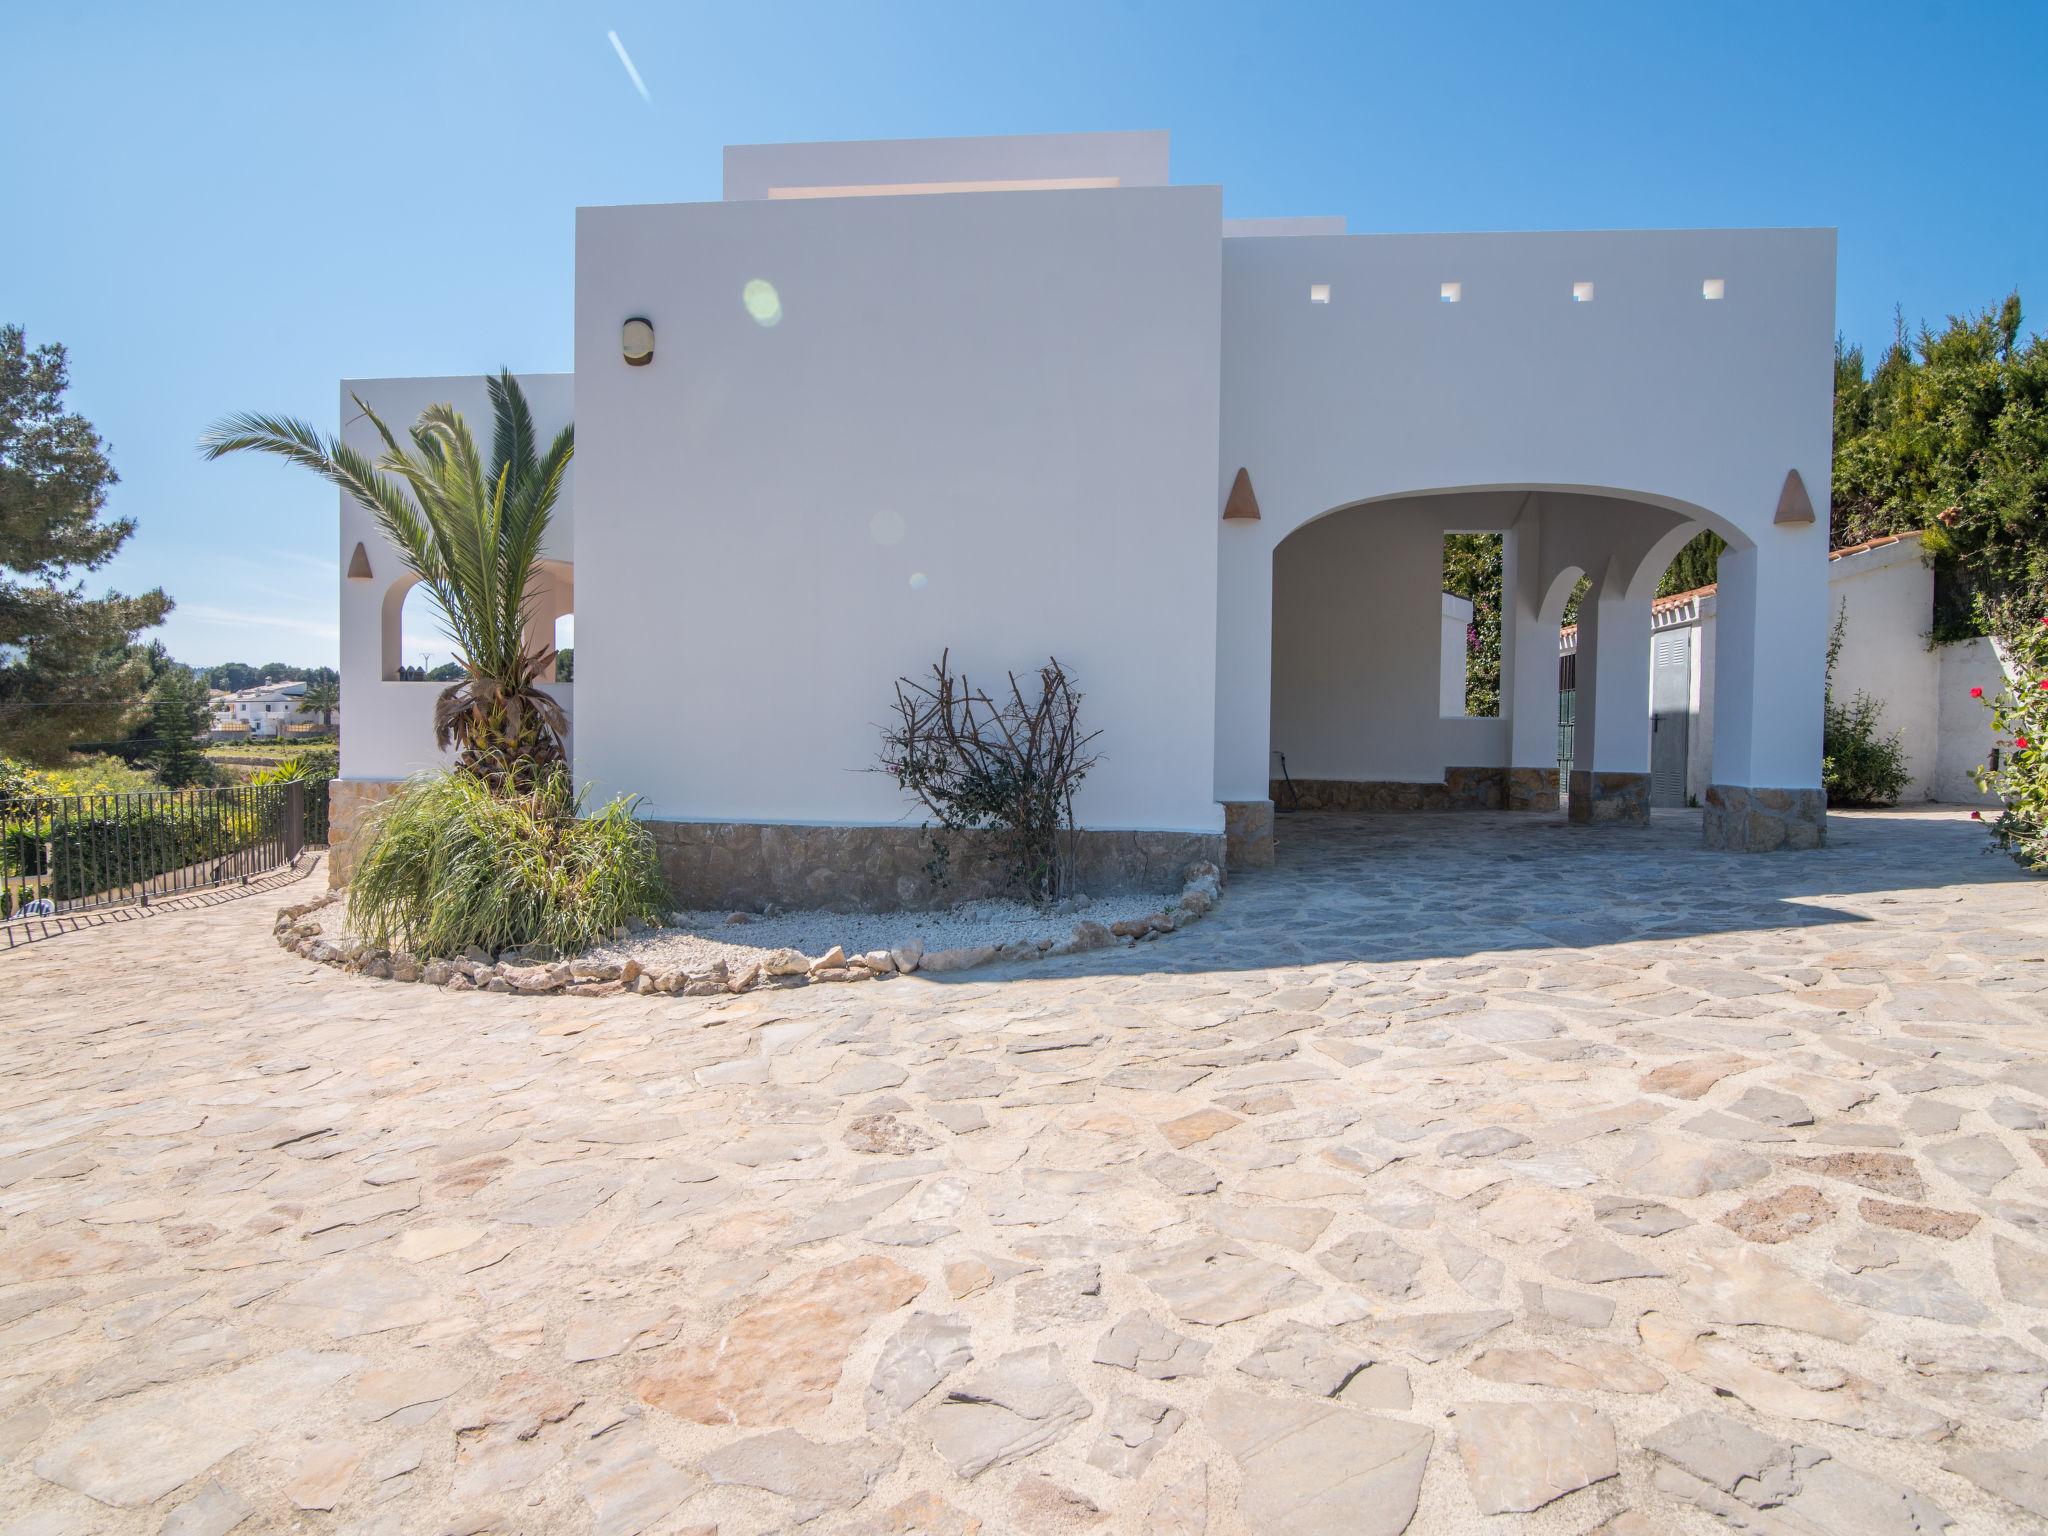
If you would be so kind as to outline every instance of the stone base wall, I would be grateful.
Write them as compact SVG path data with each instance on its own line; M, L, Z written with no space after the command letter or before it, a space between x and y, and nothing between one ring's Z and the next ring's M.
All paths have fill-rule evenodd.
M1821 789L1782 789L1713 785L1708 789L1703 820L1703 842L1710 849L1753 852L1814 849L1824 845L1826 837L1826 798Z
M405 781L399 780L346 779L336 778L329 783L329 851L327 861L328 884L332 890L346 885L353 863L353 846L365 813L373 806L390 797Z
M1568 812L1570 822L1581 824L1617 824L1647 825L1649 817L1650 776L1645 773L1574 771L1570 774Z
M1562 786L1559 769L1515 767L1507 770L1507 810L1522 812L1554 812L1560 807Z
M1227 868L1272 866L1275 860L1274 803L1269 800L1224 802Z
M1442 783L1321 779L1292 779L1294 799L1290 802L1288 780L1273 780L1269 790L1276 804L1304 811L1335 811L1381 813L1430 812L1504 809L1508 796L1508 769L1484 767L1449 767Z
M654 836L664 874L680 908L760 911L770 904L787 909L810 908L844 912L943 909L966 901L1007 894L1001 864L970 839L954 850L947 885L937 885L925 870L932 851L925 831L914 827L704 823L648 820L645 824ZM1127 891L1157 891L1164 900L1181 889L1189 865L1206 862L1222 867L1227 839L1223 833L1088 830L1078 834L1078 888L1090 896Z

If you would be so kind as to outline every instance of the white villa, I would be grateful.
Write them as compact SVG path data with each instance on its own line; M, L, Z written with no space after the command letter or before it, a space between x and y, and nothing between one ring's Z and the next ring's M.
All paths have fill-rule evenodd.
M306 682L293 680L217 694L208 701L212 727L216 733L229 733L267 740L285 734L288 727L321 725L321 714L303 707ZM339 722L339 708L329 712L329 720Z
M1094 879L1173 883L1190 857L1271 860L1279 753L1303 807L1558 809L1559 615L1582 576L1570 818L1642 822L1649 808L1652 597L1670 557L1704 527L1722 534L1704 838L1720 849L1812 847L1824 836L1820 730L1826 636L1835 235L1825 229L1350 235L1339 218L1229 220L1220 187L1171 184L1163 132L1039 137L729 147L723 202L578 209L573 374L523 378L544 432L574 418L578 450L533 623L537 641L577 614L573 749L577 779L641 797L680 897L694 903L920 903L916 819L873 761L895 678L924 672L942 651L985 683L1057 655L1076 677L1103 754L1078 805ZM360 509L341 504L342 687L352 710L335 806L339 857L360 806L435 758L429 723L439 685L397 681L407 574ZM1441 586L1447 532L1501 532L1507 600L1500 716L1464 717L1443 658L1457 634ZM374 452L374 434L346 405L355 390L396 424L437 400L488 418L482 377L347 381L344 437Z

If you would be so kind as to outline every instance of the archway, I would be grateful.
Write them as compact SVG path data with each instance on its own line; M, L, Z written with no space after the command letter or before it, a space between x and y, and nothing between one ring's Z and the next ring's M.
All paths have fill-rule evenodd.
M1270 756L1260 787L1275 809L1419 810L1518 809L1556 813L1566 786L1579 781L1574 820L1633 821L1647 819L1649 601L1671 556L1708 526L1739 550L1754 542L1727 518L1670 497L1586 486L1490 485L1410 491L1347 502L1270 533L1264 682L1258 720L1229 696L1245 667L1227 667L1221 648L1253 637L1229 614L1231 576L1223 576L1224 610L1219 616L1219 793L1234 824L1256 824L1229 789L1249 765L1223 738L1243 727ZM1442 547L1445 534L1491 531L1502 534L1503 632L1499 718L1455 716L1441 706L1450 685L1443 669ZM1560 758L1560 624L1564 606L1582 579L1590 583L1582 606L1572 761Z

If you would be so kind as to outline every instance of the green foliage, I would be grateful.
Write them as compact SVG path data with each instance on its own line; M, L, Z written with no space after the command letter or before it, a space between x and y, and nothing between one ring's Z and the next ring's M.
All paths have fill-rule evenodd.
M1703 532L1683 547L1674 558L1660 579L1657 596L1662 597L1693 591L1716 583L1718 579L1718 559L1727 547L1726 540L1711 530Z
M165 788L177 789L210 782L213 769L203 754L200 739L209 728L204 686L194 674L178 669L164 675L150 697L151 761L157 782Z
M566 646L558 649L556 656L556 681L565 683L573 682L573 646Z
M332 713L340 707L340 688L338 682L310 682L301 698L301 708L306 712L320 714L322 726L332 726Z
M338 748L313 745L299 749L281 758L271 766L257 771L251 776L250 783L257 786L303 782L306 786L303 838L308 844L326 845L329 834L329 785L338 774Z
M461 771L416 777L367 817L361 834L363 846L349 885L348 915L351 929L371 944L427 956L452 956L472 946L492 953L541 945L566 954L606 939L629 919L655 920L669 902L651 835L632 816L633 801L617 798L589 817L563 770L541 775L530 790L514 790Z
M0 815L6 815L11 806L35 798L100 794L129 794L149 791L160 787L148 773L111 754L77 757L59 769L40 769L26 762L0 757Z
M1987 826L1994 843L2024 867L2039 873L2048 873L2048 750L2044 750L2044 737L2048 737L2048 616L2041 616L2036 624L2007 645L2007 666L2013 682L1987 702L1998 738L2010 743L1996 766L1982 765L1973 772L1981 789L1998 796L2003 809Z
M1860 690L1845 703L1834 696L1832 678L1846 632L1846 602L1842 603L1831 631L1826 662L1822 776L1828 804L1840 807L1894 804L1910 777L1900 735L1879 733L1885 703Z
M494 414L494 444L487 464L462 414L446 403L428 406L411 429L407 448L360 397L354 403L383 439L384 451L375 461L299 420L247 412L215 424L202 441L208 459L239 451L264 451L306 468L335 484L364 508L427 590L445 631L466 663L466 677L439 697L434 721L440 746L458 748L461 767L487 777L530 786L565 759L566 714L536 683L554 655L551 647L525 650L528 591L540 567L542 545L574 448L573 427L565 427L542 453L530 412L516 379L506 371L488 381Z
M109 489L117 480L102 441L85 417L62 409L68 381L65 349L55 343L29 349L19 326L0 326L0 748L34 762L59 763L69 741L115 735L127 724L146 686L147 662L131 646L138 632L162 621L172 604L159 589L133 598L112 592L89 599L79 575L105 566L134 530L131 520L102 518Z
M1503 535L1496 533L1445 534L1442 582L1444 591L1471 600L1474 609L1467 630L1465 713L1473 717L1496 717L1500 713L1503 595Z
M254 785L333 779L338 773L338 749L331 747L305 747L291 752L272 766L260 770L251 776L250 782Z
M1940 334L1923 327L1915 338L1899 323L1893 342L1867 376L1862 350L1837 343L1831 543L1837 548L1893 533L1920 530L1945 587L1934 638L1951 639L1976 631L2016 640L2048 603L2048 342L2037 334L2021 342L2022 309L2017 293L1977 315L1951 316Z

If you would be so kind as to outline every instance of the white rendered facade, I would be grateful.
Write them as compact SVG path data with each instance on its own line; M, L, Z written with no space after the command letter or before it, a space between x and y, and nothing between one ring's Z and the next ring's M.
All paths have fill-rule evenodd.
M1580 573L1595 580L1580 687L1581 770L1625 777L1648 767L1643 661L1651 594L1668 556L1704 525L1731 539L1724 563L1715 783L1790 792L1819 785L1835 243L1829 230L1350 236L1335 219L1224 221L1219 188L1169 185L1163 133L732 148L724 201L578 211L574 373L529 380L544 430L574 415L579 440L572 486L551 550L562 578L537 631L581 597L573 700L576 774L602 793L637 792L655 820L744 824L888 826L910 819L894 784L868 769L894 678L924 671L942 650L987 683L1055 654L1077 676L1104 755L1078 805L1084 827L1209 836L1255 824L1283 749L1297 778L1428 785L1454 770L1555 769L1556 617ZM436 685L397 682L397 558L345 504L341 560L363 542L373 576L343 581L344 776L390 780L435 760L426 729ZM1443 707L1441 537L1444 531L1504 531L1509 602L1500 718L1454 718ZM348 386L395 422L442 398L485 418L482 380L376 380ZM654 328L652 362L628 366L620 328L636 317ZM1792 470L1819 516L1773 521ZM1253 487L1256 519L1222 517L1240 470Z

